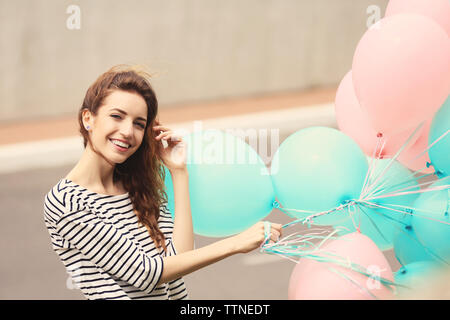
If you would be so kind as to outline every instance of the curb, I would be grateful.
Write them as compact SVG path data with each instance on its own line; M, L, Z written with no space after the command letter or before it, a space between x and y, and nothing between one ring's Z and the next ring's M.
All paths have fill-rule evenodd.
M175 131L191 132L201 124L202 129L253 129L258 130L265 129L270 130L272 129L279 130L280 138L300 129L312 126L327 126L336 127L336 123L334 107L333 103L298 107L280 110L251 113L243 115L226 117L197 121L168 124L166 125ZM66 165L75 164L80 157L83 151L83 142L80 136L69 137L6 145L0 146L0 174L12 173L26 170L42 168L48 168Z

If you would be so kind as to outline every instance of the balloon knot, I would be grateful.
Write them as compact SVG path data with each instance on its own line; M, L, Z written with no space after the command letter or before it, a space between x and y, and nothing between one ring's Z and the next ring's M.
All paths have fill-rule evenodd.
M444 178L444 175L441 171L437 170L435 172L436 176L440 179Z
M276 201L273 201L273 205L272 203L273 208L277 208L276 209L280 208L280 203L279 205L278 201L274 200Z
M378 134L377 132L377 137L379 138L383 137L383 135L380 131Z
M431 162L426 162L426 167L428 168L432 165Z

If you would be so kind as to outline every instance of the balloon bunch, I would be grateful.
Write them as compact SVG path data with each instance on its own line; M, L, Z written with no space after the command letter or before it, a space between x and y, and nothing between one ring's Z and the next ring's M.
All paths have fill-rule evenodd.
M364 34L355 51L352 68L344 77L337 91L335 105L339 130L323 127L306 128L291 135L280 145L272 160L269 171L255 150L239 137L218 130L198 131L184 137L188 147L187 163L194 233L214 237L228 236L244 230L265 217L276 207L293 218L284 228L302 224L334 227L332 231L309 229L307 234L292 233L275 243L262 245L261 252L279 255L296 263L289 285L289 299L392 299L399 288L407 288L410 282L403 281L426 267L409 267L413 263L426 261L450 266L450 222L449 218L450 186L450 3L446 0L390 0L385 16ZM393 248L402 268L394 275L382 251ZM171 174L166 170L166 182L169 210L175 215Z
M410 280L433 268L425 267L429 264L450 267L450 222L449 218L450 202L450 70L450 5L449 1L391 0L386 11L386 16L364 34L355 51L352 68L344 77L337 91L335 103L337 120L340 132L322 128L308 128L290 136L280 147L276 157L278 172L273 178L276 196L282 205L281 210L297 219L285 226L301 223L334 226L339 237L326 238L316 245L308 235L288 237L262 251L290 258L303 258L298 261L290 280L289 299L332 299L389 298L384 289L395 292L404 287L413 286ZM387 262L380 258L380 251L393 248L402 267L395 275L395 282ZM386 272L383 277L377 276L380 291L375 294L368 284L373 277L367 275L367 270L374 265ZM338 277L335 269L346 265L345 260L352 261ZM347 237L353 238L353 247L343 241ZM353 268L352 264L357 261L362 268ZM361 276L365 278L365 282L356 280Z

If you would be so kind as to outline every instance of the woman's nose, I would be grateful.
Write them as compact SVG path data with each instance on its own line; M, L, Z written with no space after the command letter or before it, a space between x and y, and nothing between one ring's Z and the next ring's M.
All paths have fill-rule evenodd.
M132 137L133 133L133 125L132 123L124 122L121 127L120 130L121 134L125 137Z

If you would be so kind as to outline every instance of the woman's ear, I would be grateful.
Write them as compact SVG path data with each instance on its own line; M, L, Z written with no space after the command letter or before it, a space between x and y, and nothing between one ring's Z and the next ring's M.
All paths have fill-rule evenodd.
M92 127L93 122L93 118L92 114L88 109L84 109L82 112L82 118L83 124L86 130L89 131Z

